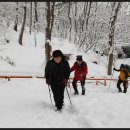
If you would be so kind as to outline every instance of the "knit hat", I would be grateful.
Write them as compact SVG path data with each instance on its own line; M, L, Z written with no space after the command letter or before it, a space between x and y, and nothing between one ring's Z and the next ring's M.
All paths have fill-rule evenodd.
M124 68L125 67L123 63L122 65L121 63L120 68Z
M82 55L77 55L76 58L77 56L76 60L81 61L82 61Z
M54 52L53 50L52 56L55 57L60 57L58 56L63 57L63 53L59 50L55 50Z

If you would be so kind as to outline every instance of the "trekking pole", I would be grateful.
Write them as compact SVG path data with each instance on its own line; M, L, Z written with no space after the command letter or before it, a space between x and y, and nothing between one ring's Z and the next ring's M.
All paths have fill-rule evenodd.
M50 91L49 83L48 85L49 93L51 102L52 104L51 92L50 93L51 89Z
M67 86L66 87L65 85L66 89L69 99L71 106L72 104L68 91Z
M67 84L70 89L71 92L70 81L70 80L68 80Z

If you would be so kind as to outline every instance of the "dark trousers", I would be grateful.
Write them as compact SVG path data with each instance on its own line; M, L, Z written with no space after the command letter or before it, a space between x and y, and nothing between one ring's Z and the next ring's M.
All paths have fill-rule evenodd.
M73 90L74 88L75 92L78 92L77 85L77 81L79 81L74 78L72 82ZM82 87L83 86L85 85L85 80L81 80L83 81L80 81ZM84 89L85 91L85 88L82 88L82 91Z
M120 86L121 84L122 83L123 83L124 91L122 92L126 93L127 92L128 82L129 81L123 81L119 79L117 83L117 87L119 91L122 91Z
M58 85L55 84L51 85L51 90L52 90L55 103L55 106L58 108L56 109L61 109L64 101L64 95L65 85L64 84Z

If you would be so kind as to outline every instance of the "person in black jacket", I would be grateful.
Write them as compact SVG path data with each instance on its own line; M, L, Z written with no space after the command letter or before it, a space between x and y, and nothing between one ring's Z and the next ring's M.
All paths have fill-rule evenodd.
M57 110L61 110L64 102L64 94L65 86L67 85L67 81L70 75L70 67L68 62L65 58L63 54L60 50L55 50L54 52L53 50L52 56L53 58L48 61L45 68L45 73L46 83L50 85L51 86L51 90L52 90L55 103L55 105L57 109Z

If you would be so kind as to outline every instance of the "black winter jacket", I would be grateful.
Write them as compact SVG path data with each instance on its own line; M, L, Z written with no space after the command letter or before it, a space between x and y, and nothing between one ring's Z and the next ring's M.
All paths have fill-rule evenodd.
M66 79L67 81L70 75L70 68L69 64L67 60L63 58L60 63L56 63L54 60L54 59L49 60L46 65L45 70L45 78L49 80L50 82L50 84L59 84L59 83L64 81Z

